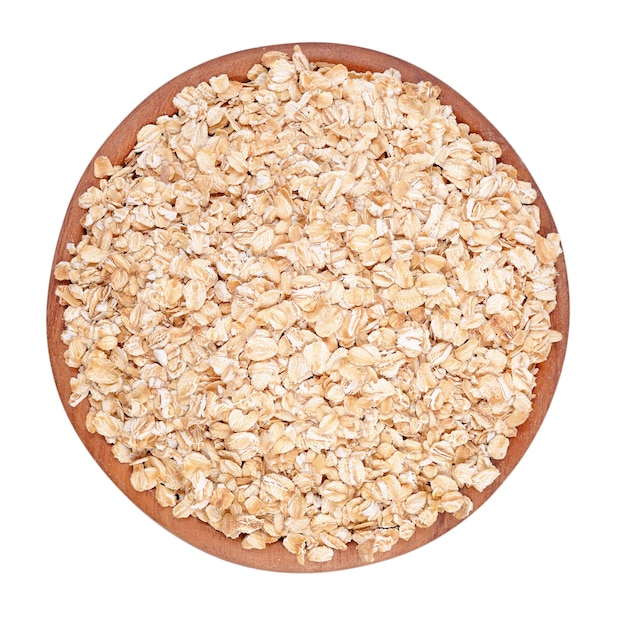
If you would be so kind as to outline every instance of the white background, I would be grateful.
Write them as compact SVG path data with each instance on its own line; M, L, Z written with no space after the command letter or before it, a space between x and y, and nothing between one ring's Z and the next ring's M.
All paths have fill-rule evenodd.
M2 217L0 337L1 363L0 459L1 469L0 623L135 624L207 623L340 624L624 624L624 547L624 317L619 298L624 286L625 209L624 54L616 2L495 2L347 2L333 1L181 2L24 2L2 9L0 159ZM525 162L545 196L562 237L571 290L570 341L562 377L547 418L524 458L506 482L480 510L452 531L417 551L379 564L328 574L282 574L265 572L223 562L180 541L138 510L107 478L80 443L63 410L50 371L45 334L45 315L48 279L58 232L75 186L95 151L130 110L167 80L204 61L245 48L298 41L325 41L375 48L424 68L465 96L502 132Z

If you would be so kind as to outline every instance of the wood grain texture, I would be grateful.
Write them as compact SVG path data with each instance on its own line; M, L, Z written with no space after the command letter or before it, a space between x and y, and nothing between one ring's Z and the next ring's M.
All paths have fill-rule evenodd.
M107 154L113 164L121 164L136 142L136 133L144 125L152 122L160 115L176 113L171 100L183 87L205 81L212 76L226 73L235 80L245 80L247 71L268 50L292 51L294 44L283 44L245 50L217 58L190 69L168 82L148 97L126 117L97 151L85 170L70 201L59 235L51 270L47 306L47 337L50 361L56 385L65 410L80 439L106 474L142 511L168 531L201 550L224 560L259 569L287 572L320 572L363 566L353 544L345 552L337 552L333 561L325 563L308 563L302 566L278 542L262 551L242 550L240 541L229 539L196 518L175 519L170 510L157 504L153 492L135 492L130 483L130 468L117 462L112 455L110 447L101 436L89 434L85 426L87 400L75 408L69 406L70 379L76 373L65 365L63 354L66 348L60 338L63 327L63 309L55 295L57 284L52 270L59 260L69 259L65 244L80 240L83 232L80 222L83 212L78 205L79 196L97 181L93 175L93 161L97 155ZM401 72L403 80L413 82L429 80L441 87L441 101L452 106L458 120L466 123L485 138L499 143L503 150L502 160L517 168L520 179L530 181L539 192L536 203L541 210L542 234L557 231L553 218L536 183L520 158L506 140L478 110L446 84L425 71L405 61L370 49L329 43L300 43L302 50L311 61L342 63L354 71L381 71L393 67ZM563 334L563 340L554 345L548 361L539 366L535 398L530 418L520 427L518 436L512 440L506 458L495 463L501 471L500 477L481 494L472 489L464 491L474 500L474 512L496 491L522 458L542 424L556 389L566 352L569 326L569 297L565 258L562 254L557 261L557 306L552 315L552 326ZM376 561L386 560L416 549L439 537L461 522L449 515L440 515L433 527L418 529L410 541L401 541L389 552L377 555Z

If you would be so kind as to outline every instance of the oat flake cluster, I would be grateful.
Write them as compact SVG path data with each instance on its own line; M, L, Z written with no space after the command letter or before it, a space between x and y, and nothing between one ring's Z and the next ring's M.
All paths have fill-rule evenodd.
M68 247L70 258L54 268L65 317L66 363L75 369L70 405L88 400L87 429L106 438L119 462L132 464L132 484L136 490L154 490L156 499L177 517L194 516L253 550L278 541L301 562L329 560L352 541L365 562L447 513L463 519L473 509L467 486L482 491L500 474L492 461L505 458L509 441L529 415L537 365L561 336L549 326L555 302L555 262L561 251L558 234L540 235L536 191L500 160L501 147L472 133L439 98L439 88L431 83L407 84L393 68L381 73L356 73L339 64L312 64L297 46L291 55L268 52L241 83L222 75L181 91L173 102L179 111L142 128L124 166L113 166L105 155L95 160L95 173L101 184L82 194L84 237Z

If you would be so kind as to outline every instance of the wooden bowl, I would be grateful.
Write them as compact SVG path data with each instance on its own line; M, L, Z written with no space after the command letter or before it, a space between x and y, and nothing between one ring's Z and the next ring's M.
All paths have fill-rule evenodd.
M176 519L169 508L163 508L157 503L153 492L136 492L130 484L130 467L115 460L109 445L101 436L90 434L85 427L88 400L74 408L69 405L70 381L75 372L66 365L63 356L66 347L60 339L63 328L63 309L55 295L57 283L51 271L47 307L47 339L52 370L61 401L76 432L93 457L110 478L140 509L166 529L197 548L224 560L260 569L287 572L316 572L345 569L363 565L352 543L346 551L336 553L332 562L300 564L278 542L261 551L243 549L239 540L230 539L196 518ZM520 179L531 182L538 192L537 204L540 208L542 234L557 231L553 218L534 180L520 158L506 140L479 111L455 91L427 72L405 61L370 49L327 43L301 43L301 48L311 61L341 63L355 71L381 71L393 67L401 72L403 80L411 82L429 80L441 87L441 101L452 106L457 118L486 139L497 142L502 148L502 160L516 167ZM159 116L176 113L171 99L185 86L198 84L224 72L234 79L244 81L249 68L260 60L263 53L270 50L293 51L294 43L245 50L220 57L197 66L169 81L147 98L122 121L94 156L105 154L116 164L121 164L136 142L136 131ZM505 459L496 463L501 473L500 477L482 493L470 489L475 511L495 492L519 462L541 426L555 391L566 351L569 323L569 297L564 255L557 259L557 306L551 317L553 328L561 332L564 339L554 345L548 360L539 366L535 397L530 418L520 427L517 437L512 439ZM79 222L83 212L78 205L79 195L96 183L91 159L71 199L60 232L52 266L67 258L66 242L78 242L84 232ZM460 522L450 515L440 515L432 527L417 530L411 540L398 542L389 552L376 555L375 561L382 561L419 548L455 527Z

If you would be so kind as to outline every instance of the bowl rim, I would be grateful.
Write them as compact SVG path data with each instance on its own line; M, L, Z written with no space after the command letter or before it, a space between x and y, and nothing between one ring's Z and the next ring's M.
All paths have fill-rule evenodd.
M50 272L46 313L48 353L53 376L64 410L80 440L100 467L126 496L153 520L170 532L204 552L230 562L258 569L293 573L333 571L369 565L359 560L353 543L346 551L336 552L333 560L325 563L306 562L303 566L277 542L260 551L242 549L240 539L230 539L197 518L176 519L170 510L157 504L152 491L136 492L130 483L130 467L117 462L103 437L89 433L86 428L87 399L76 407L69 406L69 381L75 371L66 366L63 355L66 347L61 340L64 308L54 293L60 282L54 278L54 268L60 260L68 259L67 243L78 240L83 230L79 220L83 212L78 205L79 196L97 181L92 171L97 156L107 154L114 163L121 163L135 144L136 131L159 116L174 114L173 98L184 86L193 85L225 72L233 79L244 80L241 71L249 69L267 51L293 52L295 46L299 46L310 61L318 63L342 63L354 71L383 71L392 67L400 72L403 80L409 82L430 81L441 89L440 102L450 105L459 121L468 124L471 130L482 135L484 139L497 142L503 148L500 160L517 168L519 178L531 183L537 192L536 205L540 208L542 234L558 231L552 215L537 183L509 142L471 103L440 79L411 63L383 52L357 46L334 43L301 42L254 47L226 54L192 67L166 82L147 97L124 118L94 154L79 181L68 205L60 230ZM562 341L553 344L549 359L537 367L537 383L531 416L511 441L509 452L503 461L493 463L503 472L499 478L481 493L471 489L474 506L471 516L493 495L520 462L543 422L557 387L567 349L570 310L567 272L564 251L556 261L557 306L551 316L553 327L562 334ZM374 564L415 550L441 536L462 522L448 514L440 516L433 526L417 530L411 540L398 542L389 552L376 554Z

